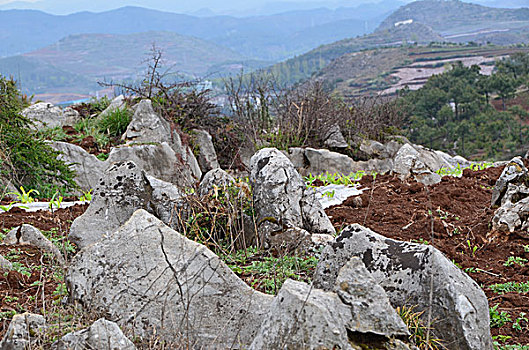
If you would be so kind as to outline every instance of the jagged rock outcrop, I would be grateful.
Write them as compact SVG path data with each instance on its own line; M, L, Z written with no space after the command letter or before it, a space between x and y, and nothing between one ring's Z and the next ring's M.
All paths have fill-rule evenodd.
M123 137L128 143L150 143L152 142L161 143L165 142L170 143L172 142L172 131L169 122L157 115L153 108L150 100L144 99L139 102L135 107L135 112L131 120Z
M204 346L220 348L247 347L252 342L273 297L255 291L238 278L218 257L204 246L190 240L169 228L154 216L143 210L137 210L125 224L102 240L82 250L74 257L67 276L67 282L70 287L72 297L87 308L104 310L120 325L132 328L137 335L146 337L153 328L162 340L184 339L197 348Z
M37 129L60 127L66 125L74 125L81 118L78 112L71 108L62 109L46 102L40 102L26 108L22 111L22 115L28 118L34 122Z
M64 264L65 260L59 249L43 235L41 231L33 226L26 224L22 225L14 228L6 235L2 241L3 244L14 245L30 245L38 248L45 252L49 253L55 257L60 264Z
M192 133L193 141L195 145L198 150L198 161L201 170L204 174L213 169L219 168L220 166L218 162L217 155L213 144L212 137L207 131L198 129L194 129Z
M61 153L57 158L69 164L70 168L76 172L75 180L82 191L88 191L96 187L108 164L100 160L95 156L89 153L82 148L76 145L66 142L54 141L49 143L50 146Z
M180 190L173 185L150 176L132 161L126 161L113 164L106 172L94 192L90 205L84 214L74 220L70 229L69 239L81 248L91 245L117 229L128 220L137 209L144 209L158 216L161 220L174 227L178 226L176 210L182 206Z
M449 349L492 349L492 341L490 331L488 302L486 296L477 284L452 263L439 251L433 247L389 239L359 225L355 224L345 228L335 241L324 249L314 275L314 287L332 291L335 286L339 272L353 256L360 257L373 278L386 292L393 306L417 305L418 311L429 310L430 284L433 281L432 302L431 306L432 316L436 321L433 325L435 335L442 340Z
M306 283L287 280L274 300L250 349L282 349L286 348L321 349L355 349L370 345L380 349L409 349L408 345L396 339L405 339L408 334L406 326L392 307L383 289L374 282L360 260L354 258L342 269L334 290L328 291L314 288Z
M0 349L5 350L25 350L29 348L30 344L35 344L35 339L42 335L46 328L46 322L44 316L28 313L18 314L14 315L5 334L4 338L0 342Z
M82 330L70 333L64 336L52 345L52 349L57 350L86 350L90 349L109 350L135 350L136 348L132 342L128 339L125 336L117 324L102 318L93 323L90 327Z
M349 146L343 135L339 126L338 125L334 125L328 129L323 137L324 145L330 149L334 149L341 150L347 149Z
M529 175L527 170L521 157L516 157L506 164L492 191L491 206L495 206L499 205L499 207L495 212L492 220L493 232L513 232L518 229L526 230L529 229Z
M320 204L315 198L313 190L307 188L300 175L286 156L275 148L265 148L257 152L251 159L251 168L250 181L253 191L254 205L258 222L258 231L261 239L268 240L270 236L278 234L288 228L303 228L311 233L328 234L334 234L335 230Z

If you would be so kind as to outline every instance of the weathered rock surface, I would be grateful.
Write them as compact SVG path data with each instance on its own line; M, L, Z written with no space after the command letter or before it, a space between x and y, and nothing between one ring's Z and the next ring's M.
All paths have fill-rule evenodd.
M83 192L84 191L88 191L96 187L105 170L108 166L108 163L101 161L95 156L89 153L79 146L65 142L55 141L50 142L50 146L56 150L63 153L57 158L64 161L71 166L69 167L76 172L75 180Z
M172 143L172 133L170 125L166 120L156 114L153 108L150 100L144 99L139 102L136 106L135 112L129 125L123 137L126 141L134 143L145 143L156 142L161 143L163 142Z
M127 222L111 235L78 253L72 262L67 278L73 299L79 301L87 308L104 309L119 325L132 327L137 335L146 336L153 327L160 338L171 341L182 337L198 348L203 346L221 348L246 347L251 343L273 298L253 290L241 280L213 253L203 246L184 237L144 210L137 210Z
M271 235L287 228L302 228L312 233L323 233L334 234L335 230L320 204L315 197L314 191L307 189L300 175L286 156L275 148L265 148L257 152L251 159L251 169L250 180L253 191L254 206L256 210L259 235L266 240Z
M360 257L376 282L384 288L394 307L405 305L417 305L419 311L428 310L431 278L433 279L432 319L437 319L433 325L436 336L440 338L449 349L492 349L492 341L490 333L489 312L486 296L476 283L448 260L443 254L433 247L388 239L356 224L345 228L337 239L324 249L314 276L314 287L332 290L336 284L340 269L354 256Z
M184 159L180 155L180 158L171 146L166 141L158 144L133 145L114 147L110 153L107 161L109 164L131 160L139 167L150 175L162 180L185 187L194 184L197 179L190 170Z
M52 128L67 125L74 125L80 118L79 113L71 108L67 108L64 110L49 103L40 102L26 108L22 111L22 115L33 121L38 129L43 128Z
M0 256L0 270L11 270L12 268L12 264L9 260L5 259L1 254Z
M51 348L58 350L86 350L90 349L109 350L132 350L137 349L129 339L127 339L117 324L102 318L95 322L89 327L85 329L67 334L58 341L53 344Z
M367 338L376 339L377 349L410 349L398 339L393 347L390 338L402 336L407 334L406 327L392 308L387 299L381 301L374 299L378 293L371 294L369 286L356 288L357 286L349 282L343 282L339 295L331 291L325 291L313 288L306 283L294 281L289 279L284 284L270 307L270 312L265 316L258 333L250 347L252 349L355 349L368 344L362 341ZM388 312L391 316L384 314L380 315L374 314L381 311ZM356 314L367 310L371 311L363 315ZM386 320L390 319L396 323L387 324Z
M25 224L14 228L6 235L2 241L3 244L14 245L30 245L36 247L45 252L52 254L56 258L59 263L64 264L65 262L64 258L62 254L58 248L44 236L40 230L31 225Z
M213 193L215 190L215 188L225 188L229 186L235 182L235 179L225 171L219 168L215 168L206 173L204 177L199 185L198 189L198 193L200 196L204 196L209 193Z
M324 136L324 145L329 148L332 149L345 149L349 147L349 146L343 135L339 126L335 125L330 128L329 129Z
M4 337L0 343L0 349L5 350L24 350L29 348L31 344L35 344L34 340L45 331L46 323L44 316L28 313L23 314L18 314L14 315Z
M198 129L193 129L193 140L199 152L198 161L200 168L203 173L206 173L211 170L220 167L217 159L217 155L213 144L212 137L207 131Z
M527 230L529 227L529 222L527 219L529 216L529 188L522 184L519 185L508 183L501 199L501 205L495 212L492 221L493 227L493 231L504 232L513 232L518 229Z
M493 189L491 201L491 206L499 205L500 204L509 184L516 184L514 185L522 184L529 180L528 175L528 171L523 162L522 157L515 157L506 165L500 176L496 182Z
M115 164L108 169L95 190L92 198L92 202L84 214L74 220L70 229L69 238L73 243L77 244L79 248L83 248L96 242L106 235L110 234L124 224L137 209L151 209L149 203L152 197L152 188L149 186L144 173L134 162L129 161Z

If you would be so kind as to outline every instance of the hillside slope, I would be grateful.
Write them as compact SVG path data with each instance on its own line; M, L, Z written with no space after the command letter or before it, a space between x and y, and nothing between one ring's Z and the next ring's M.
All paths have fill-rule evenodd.
M514 9L494 8L484 6L455 0L419 0L411 3L400 8L385 19L380 25L378 30L385 30L394 27L396 23L409 20L425 24L443 35L443 36L466 32L477 31L488 29L505 29L516 28L522 26L529 25L529 8Z
M236 62L244 68L244 57L236 52L204 40L168 32L148 32L128 35L94 34L73 35L44 48L26 54L8 58L0 59L0 74L20 76L25 92L36 93L48 92L61 88L74 92L90 92L96 81L134 79L145 66L143 62L149 53L153 43L163 51L163 57L166 67L190 77L204 74L213 67L217 67L229 62Z

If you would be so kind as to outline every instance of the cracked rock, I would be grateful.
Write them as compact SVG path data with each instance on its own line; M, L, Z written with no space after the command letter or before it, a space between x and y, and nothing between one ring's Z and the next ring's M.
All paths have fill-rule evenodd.
M198 160L199 165L202 172L205 173L213 169L220 168L218 161L216 152L212 141L212 137L207 131L198 129L194 129L193 134L194 138L193 139L195 144L199 151Z
M272 297L255 291L238 278L221 259L204 246L188 239L165 225L155 217L144 210L137 210L126 223L113 233L102 240L80 251L74 258L68 272L67 279L73 299L88 308L105 310L118 325L131 327L138 336L146 336L154 329L161 340L173 341L177 339L183 339L198 348L204 347L217 348L246 347L251 343L271 302Z
M528 171L523 162L522 157L515 157L506 165L500 176L496 182L493 189L491 201L491 206L499 205L507 189L509 184L521 184L527 180Z
M30 344L35 344L35 339L40 335L42 335L46 328L46 322L44 317L40 315L28 313L18 314L14 315L11 321L3 339L0 343L0 349L5 350L22 350L29 349Z
M373 278L386 292L393 306L416 305L418 311L429 310L430 282L433 277L432 318L437 320L433 325L435 335L443 341L449 349L488 349L492 349L492 341L490 333L489 314L487 298L481 288L434 247L389 239L357 224L346 227L335 240L323 250L313 278L315 287L330 290L334 289L341 269L354 256L361 259Z

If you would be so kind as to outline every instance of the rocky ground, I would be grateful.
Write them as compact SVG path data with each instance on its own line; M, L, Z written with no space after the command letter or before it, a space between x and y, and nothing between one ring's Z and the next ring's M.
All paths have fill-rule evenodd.
M462 178L444 177L441 182L426 189L423 185L413 180L402 181L395 175L364 176L360 182L363 189L360 202L353 196L341 204L327 209L327 213L337 231L349 224L359 223L387 237L399 240L430 244L442 251L445 255L474 279L485 291L490 305L499 316L491 330L493 335L507 344L529 344L529 323L523 314L529 314L529 236L525 230L499 236L490 236L490 224L494 211L490 206L492 188L502 171L502 167L476 171L464 170ZM45 273L44 269L57 269L49 257L32 247L1 245L0 253L12 262L25 266L28 274L12 271L0 276L1 318L0 339L4 334L9 324L10 315L24 311L39 313L46 308L53 309L65 295L61 278L52 278L53 274ZM49 234L53 241L65 242L71 224L74 219L84 213L88 205L74 207L55 211L30 213L15 208L6 213L0 214L0 226L4 232L21 224L30 224ZM258 274L243 267L252 265L253 261L266 262L270 257L255 252L247 261L238 260L240 267L233 269L251 286L265 292L278 293L267 286L265 273ZM511 283L525 284L525 292L502 292L499 286ZM66 257L71 257L75 252L75 247L64 247ZM301 279L307 281L311 278L305 274ZM307 261L314 258L305 258L300 261Z

